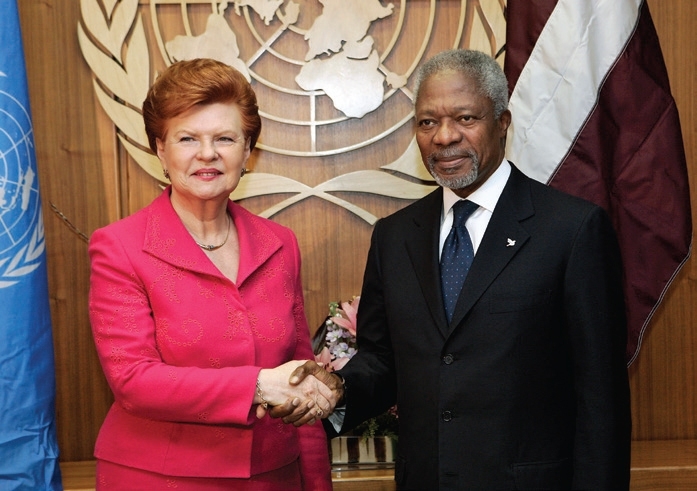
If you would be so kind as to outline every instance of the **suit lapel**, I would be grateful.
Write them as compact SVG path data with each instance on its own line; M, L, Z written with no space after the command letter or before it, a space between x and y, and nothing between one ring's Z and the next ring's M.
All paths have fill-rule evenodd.
M143 250L148 253L179 268L227 279L195 243L172 207L168 189L150 205L148 212ZM228 202L228 209L237 230L240 249L240 262L237 280L238 287L257 269L263 265L272 255L282 247L282 240L262 220L235 203Z
M205 254L197 245L186 229L174 210L169 199L169 187L148 207L148 211L143 247L144 251L178 268L194 271L201 273L222 276L219 271L205 255Z
M438 252L439 242L440 220L442 209L442 188L439 188L422 200L424 205L412 217L412 228L406 230L405 243L412 267L418 279L421 290L432 317L444 338L446 337L449 329L443 305L439 268L439 256Z
M529 180L512 165L511 175L496 206L479 248L476 254L457 303L451 324L450 333L461 324L467 314L500 273L512 259L525 245L529 238L529 234L521 224L521 221L533 215L534 211L530 195Z
M238 288L258 269L262 267L274 254L282 248L283 242L281 238L267 225L263 219L253 214L237 204L230 202L228 208L237 228L240 251L240 261L237 282Z

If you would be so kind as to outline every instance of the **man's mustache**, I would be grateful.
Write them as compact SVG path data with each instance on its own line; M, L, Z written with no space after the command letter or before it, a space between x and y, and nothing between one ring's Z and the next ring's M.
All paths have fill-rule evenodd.
M433 152L427 156L427 160L429 164L434 164L436 160L450 159L455 158L462 158L467 157L473 160L477 160L477 155L473 151L469 150L463 150L456 147L448 147L443 149L439 150Z

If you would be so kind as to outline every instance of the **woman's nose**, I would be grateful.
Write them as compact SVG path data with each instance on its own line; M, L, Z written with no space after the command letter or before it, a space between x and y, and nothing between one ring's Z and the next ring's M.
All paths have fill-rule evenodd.
M199 149L199 157L201 160L208 161L216 160L218 157L217 151L213 142L207 140L203 140Z

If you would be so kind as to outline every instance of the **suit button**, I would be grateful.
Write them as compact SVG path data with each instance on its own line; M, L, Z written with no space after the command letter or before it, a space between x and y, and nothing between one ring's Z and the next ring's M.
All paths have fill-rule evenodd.
M447 365L453 364L454 358L452 354L448 354L443 357L443 362Z
M447 410L442 412L442 420L448 422L452 420L452 412Z

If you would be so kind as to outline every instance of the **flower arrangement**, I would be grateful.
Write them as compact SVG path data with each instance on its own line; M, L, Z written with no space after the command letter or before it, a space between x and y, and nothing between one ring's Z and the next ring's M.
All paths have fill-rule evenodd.
M356 334L357 314L360 302L360 296L356 296L350 301L329 303L329 313L324 322L318 329L313 338L313 349L317 363L321 364L329 371L340 370L357 352ZM389 437L396 441L398 432L398 420L397 407L395 406L384 413L364 422L354 429L352 433L357 436L368 438L379 436Z
M340 370L357 351L356 338L356 320L360 297L358 296L347 302L330 302L329 307L329 314L320 328L315 335L313 346L316 361L322 364L328 371Z

